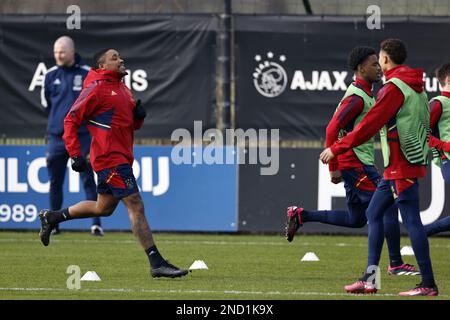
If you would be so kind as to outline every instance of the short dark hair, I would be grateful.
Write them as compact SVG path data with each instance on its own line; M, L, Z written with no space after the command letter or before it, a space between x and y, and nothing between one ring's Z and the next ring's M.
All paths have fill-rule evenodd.
M446 77L450 77L450 62L448 62L443 64L435 70L435 74L438 80L441 84L443 86L444 86Z
M93 59L93 64L94 68L98 68L100 64L102 61L102 59L107 51L108 51L112 48L104 48L94 54Z
M348 57L347 63L349 68L352 70L357 70L358 65L364 63L365 60L370 56L375 54L376 56L376 52L374 48L366 46L358 46L354 48L353 48Z
M389 57L394 63L400 65L404 63L407 57L407 51L406 46L403 41L399 39L395 39L389 38L391 39L386 39L381 42L380 47Z

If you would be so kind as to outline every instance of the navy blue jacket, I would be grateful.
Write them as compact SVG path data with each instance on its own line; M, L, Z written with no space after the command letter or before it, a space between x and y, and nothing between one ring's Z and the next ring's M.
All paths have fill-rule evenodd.
M47 134L62 136L64 129L64 118L78 97L82 89L83 82L87 75L90 67L86 65L79 55L75 53L75 64L70 67L65 67L55 66L47 70L41 93L41 104L47 111L48 117ZM87 133L86 126L81 126L78 133Z

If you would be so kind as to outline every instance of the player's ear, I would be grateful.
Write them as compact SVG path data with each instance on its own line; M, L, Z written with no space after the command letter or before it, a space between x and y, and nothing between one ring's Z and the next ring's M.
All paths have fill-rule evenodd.
M364 74L365 73L365 69L363 65L364 64L359 64L357 67L356 71L361 74Z

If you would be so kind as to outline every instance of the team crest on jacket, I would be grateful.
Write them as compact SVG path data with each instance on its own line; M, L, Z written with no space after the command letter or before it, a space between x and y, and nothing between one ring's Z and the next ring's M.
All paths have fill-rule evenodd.
M125 178L125 182L124 180L127 189L133 189L134 185L134 182L132 178L127 178L126 180Z
M83 75L75 75L73 81L73 90L76 91L81 91L82 87L82 81L83 83L82 76Z

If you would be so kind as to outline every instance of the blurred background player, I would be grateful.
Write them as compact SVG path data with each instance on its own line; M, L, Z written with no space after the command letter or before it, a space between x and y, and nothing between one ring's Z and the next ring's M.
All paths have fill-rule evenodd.
M436 71L436 76L439 82L441 91L440 95L430 100L430 127L431 129L429 146L432 147L433 157L433 161L440 167L443 178L448 185L450 185L450 99L450 62L449 62L439 67ZM438 220L424 227L428 235L432 235L441 232L450 231L450 216Z
M70 108L78 97L82 89L82 85L90 68L75 51L75 46L73 40L67 36L62 36L55 41L54 46L54 57L57 65L49 69L46 73L41 95L41 103L46 109L48 116L48 121L47 132L48 136L47 157L47 165L50 182L50 186L49 197L51 210L57 210L61 209L63 202L63 186L69 154L66 151L63 139L64 127L64 119ZM96 189L92 167L88 164L85 171L81 173L81 179L87 200L96 200L97 196ZM78 137L81 144L81 150L84 157L88 157L91 139L87 128L83 124L78 131ZM103 235L100 218L95 216L92 221L91 234L100 236ZM59 227L57 224L53 230L53 234L59 234Z
M186 275L189 271L180 269L166 261L161 255L155 245L145 214L144 207L132 169L134 158L133 153L134 131L140 128L143 124L146 113L139 100L136 104L131 92L121 80L126 74L124 62L117 51L113 49L104 49L95 55L94 64L98 69L91 69L85 81L83 90L64 120L64 139L66 147L72 160L72 169L79 172L85 171L86 161L83 156L77 132L82 123L86 122L93 139L91 144L90 161L98 177L97 191L98 195L97 201L82 201L72 206L57 211L49 210L41 210L40 214L41 226L40 237L42 242L46 247L49 243L51 231L57 223L73 219L81 219L91 217L108 216L113 213L121 200L127 208L132 230L144 248L150 264L152 277L180 277Z
M369 252L366 272L363 277L353 284L344 287L348 293L373 293L378 291L370 280L373 276L373 272L369 271L378 266L384 240L383 217L386 211L395 202L400 210L403 223L408 232L421 274L422 282L411 290L398 293L402 296L438 296L438 289L435 283L429 251L429 245L426 233L420 217L418 178L425 176L428 162L428 139L430 122L427 96L424 90L423 70L410 68L404 64L407 56L406 45L399 39L387 39L382 42L380 46L379 62L387 81L377 94L377 101L354 130L321 153L320 158L324 163L328 163L336 155L342 154L348 150L367 141L383 128L380 135L385 168L383 180L379 183L366 212L369 224L368 241Z
M374 165L375 161L374 152L374 138L363 144L350 149L329 162L329 168L332 183L338 184L344 179L348 211L338 210L309 211L293 206L287 208L287 218L286 235L288 242L292 241L298 228L307 222L315 222L353 228L363 228L367 223L366 210L379 182L381 177ZM355 72L355 82L350 85L340 102L332 119L327 127L326 136L326 146L329 147L352 130L363 118L375 102L372 92L372 84L381 80L382 74L375 48L361 46L353 48L348 57L348 67ZM403 262L400 251L400 232L397 207L393 204L386 211L384 218L384 231L388 245L390 262L388 269L388 275L416 275L420 273L412 266Z

